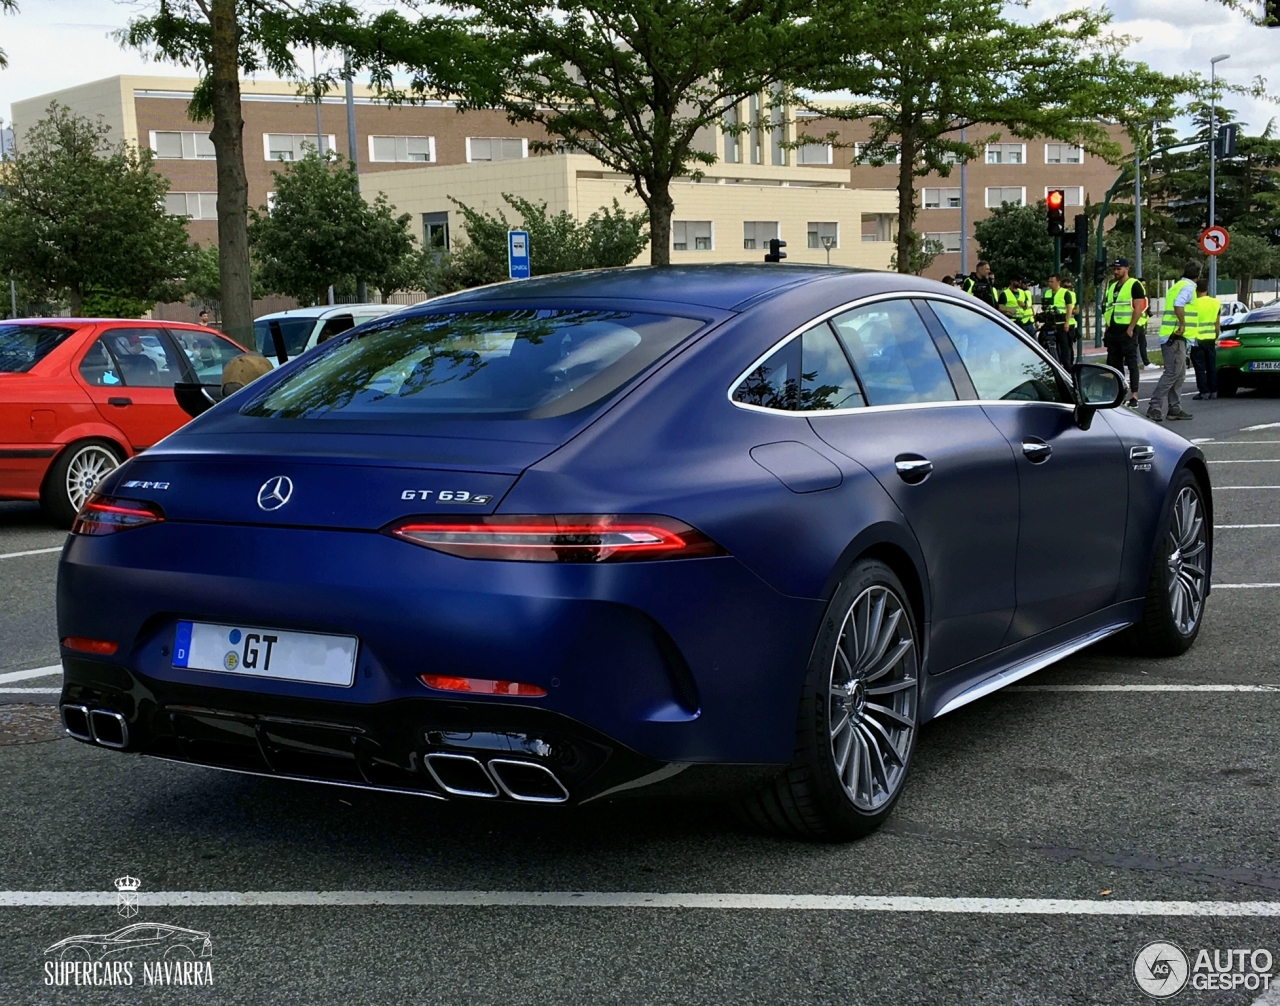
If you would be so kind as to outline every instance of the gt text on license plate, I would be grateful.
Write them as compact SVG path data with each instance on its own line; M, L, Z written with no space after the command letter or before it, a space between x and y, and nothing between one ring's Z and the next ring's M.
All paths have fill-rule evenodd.
M176 626L172 665L176 667L338 686L353 685L358 640L352 637L183 621Z

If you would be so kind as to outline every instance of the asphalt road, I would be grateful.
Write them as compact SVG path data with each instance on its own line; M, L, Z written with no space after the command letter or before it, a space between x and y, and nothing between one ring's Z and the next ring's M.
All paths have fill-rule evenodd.
M0 726L0 891L104 892L106 904L84 907L0 907L0 1003L538 1004L543 1003L1119 1004L1149 1002L1131 978L1135 955L1152 940L1171 940L1187 952L1267 949L1280 976L1280 915L1227 913L1218 902L1280 904L1280 749L1280 526L1280 512L1280 490L1228 486L1280 486L1280 399L1246 395L1232 401L1200 402L1178 432L1204 441L1217 488L1215 590L1197 646L1175 660L1136 660L1099 646L923 728L907 791L887 827L863 842L842 846L803 845L753 835L722 808L675 800L640 800L566 812L455 804L242 777L122 756L56 737L47 694L0 692ZM142 880L142 892L604 892L596 907L364 904L145 907L139 919L209 932L213 945L213 986L108 988L43 985L44 948L71 934L119 929L111 879L127 873ZM5 673L56 662L53 583L56 553L0 559L0 687L56 687L56 677L5 682ZM62 539L24 505L0 505L0 555L56 546ZM612 892L739 895L736 908L627 907ZM776 907L758 895L850 895L922 900L803 909ZM1178 1003L1253 1004L1262 990L1210 991L1187 987ZM972 899L1063 899L1019 912ZM1170 915L1169 902L1188 902L1205 916Z

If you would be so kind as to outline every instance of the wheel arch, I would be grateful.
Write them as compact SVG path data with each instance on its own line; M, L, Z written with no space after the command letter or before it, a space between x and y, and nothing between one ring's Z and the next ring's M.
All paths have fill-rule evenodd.
M66 441L49 460L40 483L40 494L42 499L48 487L49 480L59 461L69 452L87 443L94 441L102 441L107 443L116 450L121 457L121 465L129 460L134 454L121 440L107 433L95 431L86 433Z
M843 578L854 564L863 559L876 559L888 565L902 582L919 623L917 628L923 638L927 638L927 627L931 617L931 603L926 562L914 536L904 527L892 521L883 521L868 527L856 536L844 549L824 585L822 597L829 601Z

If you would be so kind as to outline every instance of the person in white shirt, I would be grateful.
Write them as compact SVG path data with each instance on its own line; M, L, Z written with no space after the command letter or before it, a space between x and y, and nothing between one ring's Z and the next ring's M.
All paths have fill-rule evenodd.
M1191 304L1196 300L1196 281L1202 272L1198 263L1189 261L1184 269L1182 278L1170 290L1165 299L1159 334L1164 368L1149 403L1147 417L1156 422L1171 420L1190 420L1193 416L1181 409L1179 393L1186 377L1188 335L1198 324L1198 318L1193 315Z

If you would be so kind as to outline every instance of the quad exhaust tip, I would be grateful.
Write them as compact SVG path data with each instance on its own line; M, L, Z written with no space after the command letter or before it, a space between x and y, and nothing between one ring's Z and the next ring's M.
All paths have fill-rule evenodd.
M495 758L488 761L487 766L474 756L461 754L434 752L425 755L424 760L430 774L443 791L451 795L490 799L504 795L518 802L559 804L569 801L569 792L551 770L537 763L519 760Z
M115 749L124 749L128 743L128 731L126 718L120 713L103 709L91 709L82 705L65 704L61 707L62 721L67 734L75 739Z

